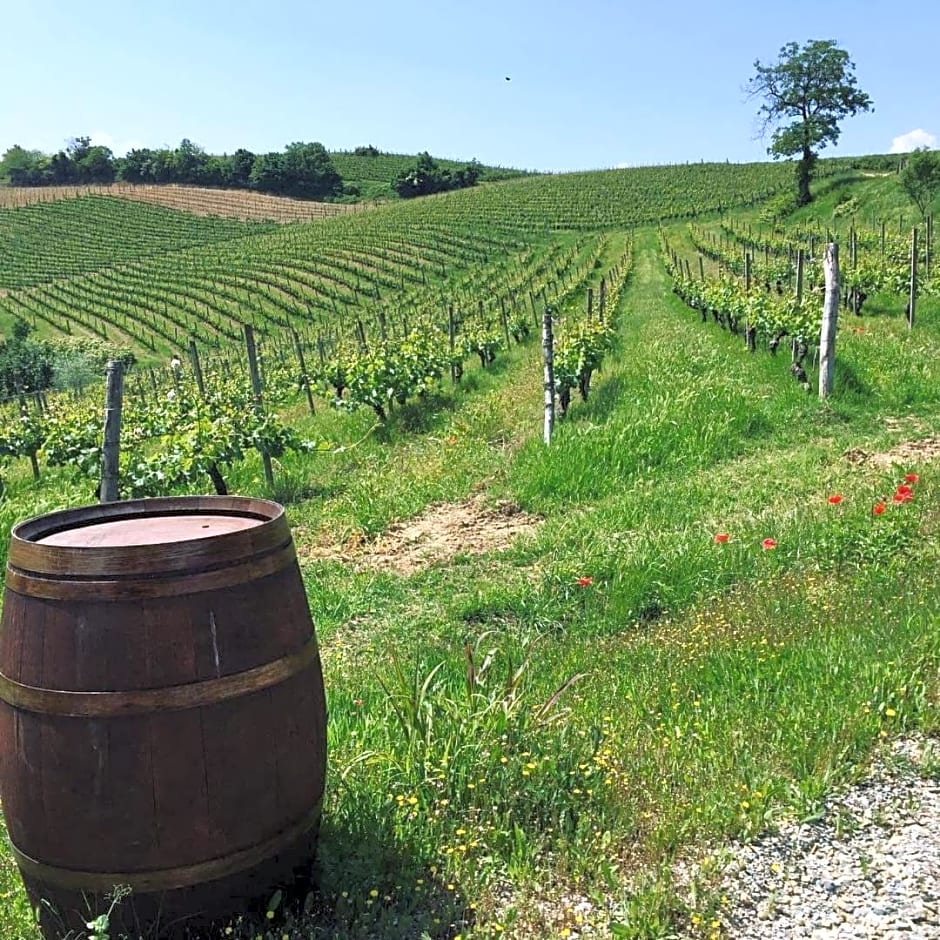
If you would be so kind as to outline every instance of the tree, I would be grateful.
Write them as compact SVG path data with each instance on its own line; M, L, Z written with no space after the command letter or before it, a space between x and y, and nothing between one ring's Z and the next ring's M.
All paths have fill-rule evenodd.
M49 387L52 381L54 358L54 351L48 343L33 340L30 336L33 328L25 321L18 318L14 321L11 338L0 340L0 394L7 396L23 391L43 390Z
M171 177L174 182L189 184L197 184L201 182L208 158L203 148L185 137L176 149L172 152L171 163L172 168Z
M328 153L322 143L316 142L309 143L295 142L286 146L282 164L288 193L299 197L315 199L336 195L342 192L342 180L333 165Z
M238 148L234 153L230 159L230 180L228 184L234 186L244 188L248 188L250 181L250 177L255 158L255 154L248 150L243 148Z
M839 123L843 118L873 109L870 97L858 88L854 72L855 66L845 51L838 48L833 40L809 40L801 48L795 41L781 47L778 61L766 66L755 60L756 73L749 81L745 89L750 97L763 97L765 101L758 111L762 118L761 135L774 128L768 153L776 158L800 155L797 170L798 203L803 206L811 201L810 185L819 150L830 143L835 145L841 133Z
M153 151L148 148L137 148L129 151L120 163L119 178L124 181L134 183L144 183L153 182Z
M40 165L45 158L41 151L29 151L18 145L14 145L5 152L0 160L0 178L9 178L12 182L15 177L21 180L39 172ZM22 183L14 183L14 185L22 185Z
M480 165L475 160L453 172L446 168L442 168L426 151L419 154L415 165L400 173L393 184L396 191L403 199L472 186L476 184L480 175Z
M278 193L283 193L286 187L283 163L283 154L276 152L271 152L266 154L260 154L255 157L250 175L250 182L252 187L263 192Z
M75 161L75 169L78 181L85 183L112 183L115 178L115 170L113 154L109 147L102 146L91 146L80 159Z
M900 183L905 192L917 206L921 213L925 218L931 204L940 192L940 152L919 148L911 153L900 175Z

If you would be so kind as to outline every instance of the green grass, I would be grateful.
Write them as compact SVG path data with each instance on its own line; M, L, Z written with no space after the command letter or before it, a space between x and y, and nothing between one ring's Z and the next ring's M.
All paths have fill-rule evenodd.
M279 908L268 922L233 924L234 938L561 937L572 931L622 937L705 936L722 913L705 864L693 893L674 877L675 862L712 858L732 838L753 838L786 817L813 818L827 793L856 779L875 748L897 733L940 731L940 599L936 587L940 518L936 462L910 460L888 469L848 462L846 451L886 452L903 441L940 435L938 309L930 305L910 335L894 309L841 324L836 395L823 405L788 376L788 357L746 353L741 340L704 323L671 294L652 229L637 230L634 269L620 308L620 339L595 380L589 402L575 402L548 449L541 443L541 369L536 346L517 348L491 372L469 368L462 388L442 390L421 412L404 408L379 432L365 413L297 418L309 432L348 446L341 454L284 459L273 495L286 500L322 649L329 708L330 772L316 882L305 914ZM459 556L405 577L344 562L343 551L436 503L461 501L478 492L516 502L542 519L540 527L503 551ZM83 495L34 487L19 467L9 480L3 522ZM0 862L3 935L34 938L8 859ZM230 481L240 492L264 494L258 466L248 463ZM910 472L919 474L913 502L892 503L893 488ZM890 501L884 516L871 513L882 495Z

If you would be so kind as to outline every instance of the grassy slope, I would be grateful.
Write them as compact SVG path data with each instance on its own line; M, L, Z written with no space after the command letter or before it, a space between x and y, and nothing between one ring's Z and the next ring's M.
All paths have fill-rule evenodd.
M784 814L812 815L829 788L847 779L881 737L911 728L937 729L940 600L936 590L938 502L935 465L910 463L891 473L850 465L842 456L847 449L886 450L900 440L940 433L939 331L935 305L910 337L896 316L867 317L864 335L842 330L839 355L860 380L823 407L788 378L782 359L746 354L731 336L705 325L671 295L651 230L638 232L635 271L621 307L622 341L598 377L591 402L576 404L548 450L540 442L540 367L535 349L518 351L491 376L473 370L457 397L443 396L433 414L405 414L378 440L366 415L317 417L311 427L333 440L363 443L333 458L285 461L277 495L291 501L290 512L322 644L331 720L331 780L314 917L300 924L277 917L273 936L346 937L561 936L592 924L602 935L618 923L634 937L691 929L691 914L720 919L720 906L705 893L693 904L671 883L670 862L734 835L752 835ZM309 547L346 535L375 533L439 500L459 500L477 489L512 499L545 517L540 531L505 553L467 557L404 579L310 556ZM0 870L4 935L33 938L8 860ZM894 486L901 470L920 473L916 499L875 519L870 506ZM464 643L492 663L467 694ZM246 466L236 484L244 492L261 492L257 468ZM414 719L398 720L392 705L415 704ZM541 707L571 678L578 677L551 709ZM727 546L712 543L716 531L731 533ZM846 496L838 508L825 502L832 491ZM773 552L759 548L768 535L779 543ZM419 681L443 664L423 693ZM519 682L505 681L522 664Z

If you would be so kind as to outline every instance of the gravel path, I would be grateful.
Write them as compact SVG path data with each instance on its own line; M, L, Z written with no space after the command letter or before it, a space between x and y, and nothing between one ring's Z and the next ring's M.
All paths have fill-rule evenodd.
M732 905L723 912L728 937L737 940L846 940L865 937L892 940L940 940L940 745L935 741L911 738L895 742L886 758L875 764L867 780L828 801L824 818L812 824L783 826L778 834L735 850L721 885Z

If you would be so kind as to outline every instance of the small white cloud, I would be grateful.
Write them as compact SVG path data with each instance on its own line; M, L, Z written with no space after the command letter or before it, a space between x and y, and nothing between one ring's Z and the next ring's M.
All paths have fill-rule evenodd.
M921 128L919 128L894 138L890 150L891 154L907 153L921 147L932 149L937 147L938 137Z
M629 168L633 165L628 162L620 162L615 165L615 169L624 169Z
M112 150L115 156L125 156L130 150L142 148L145 145L136 139L131 139L120 141L116 140L114 136L104 131L95 131L90 134L92 146L105 146Z

